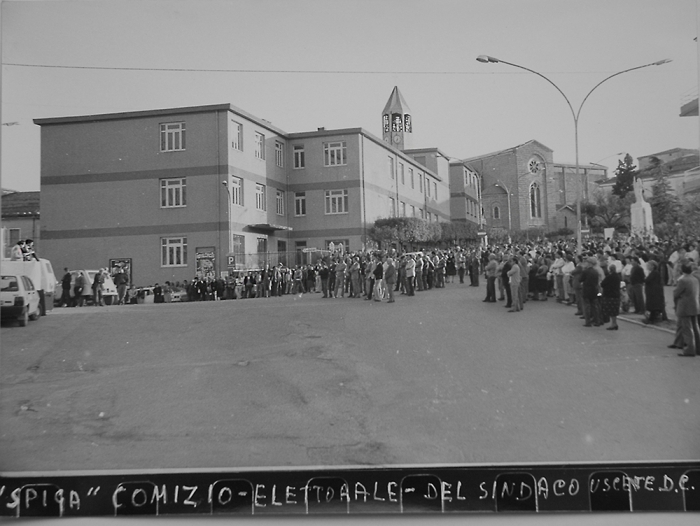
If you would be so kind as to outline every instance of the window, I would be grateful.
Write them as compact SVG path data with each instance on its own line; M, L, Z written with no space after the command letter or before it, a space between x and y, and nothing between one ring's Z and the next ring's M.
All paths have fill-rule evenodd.
M264 161L265 157L265 136L257 131L255 134L255 157Z
M539 218L542 216L541 211L541 201L540 188L537 182L533 182L530 186L529 194L530 198L530 212L532 218Z
M263 254L267 253L267 241L268 241L266 237L258 237L257 240L257 253L259 254Z
M294 157L294 169L300 169L305 168L305 153L303 145L296 145L293 147Z
M402 201L401 200L399 210L401 218L406 216L406 203Z
M426 187L426 194L429 198L431 195L431 185L426 175L426 181L425 179Z
M437 201L438 197L437 184L434 180L433 184L434 192L433 196Z
M232 204L243 206L243 183L241 178L237 177L231 177L231 196Z
M266 187L260 184L256 184L256 210L266 211Z
M416 217L416 209L414 205L411 205L411 217Z
M414 173L413 168L410 168L409 166L408 170L410 183L412 189L414 189Z
M390 178L393 180L395 178L394 173L394 160L392 157L388 157L388 167L390 175Z
M160 179L161 197L161 208L165 208L186 207L186 178L177 178L175 179Z
M496 219L500 219L500 210L499 206L495 205L493 208L493 218Z
M242 151L243 149L243 129L242 124L236 121L231 120L231 142L232 148Z
M160 124L160 146L161 152L174 151L180 151L185 150L185 125L184 121L179 123L166 123Z
M325 192L325 214L337 214L348 213L348 190L330 190Z
M424 210L421 208L419 208L419 216L422 220L423 219L425 218L424 214Z
M244 235L239 235L233 234L233 244L232 251L235 258L235 263L244 263L245 245L245 239Z
M389 212L388 210L389 217L394 217L396 212L395 207L395 200L392 196L388 198L389 208Z
M306 216L306 197L305 192L295 192L295 216Z
M172 238L161 238L161 266L166 267L187 266L187 237L174 237Z
M328 166L347 165L347 149L346 142L335 142L331 143L324 143L324 165Z
M284 166L283 157L284 159L284 148L282 143L277 141L275 143L275 152L276 164L279 168Z
M276 211L277 215L283 216L284 214L284 192L280 190L276 190Z
M400 181L402 185L405 185L404 165L403 163L399 163L399 173Z
M10 228L9 231L9 241L8 243L10 247L11 247L17 244L17 243L20 239L21 233L21 229L17 228Z
M419 173L418 180L420 193L423 193L423 174L421 173Z

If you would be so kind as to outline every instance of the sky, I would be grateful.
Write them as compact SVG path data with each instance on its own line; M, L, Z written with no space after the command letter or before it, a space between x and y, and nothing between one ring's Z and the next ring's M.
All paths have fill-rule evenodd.
M484 64L475 60L478 55L488 55L542 73L567 96L575 112L597 83L614 73L669 58L672 62L628 72L604 82L585 101L578 120L580 163L598 162L613 169L626 152L635 158L677 147L699 148L698 117L678 117L683 98L698 93L698 0L154 0L66 1L3 0L0 10L2 44L1 113L1 187L19 191L40 190L40 129L32 119L230 103L289 132L361 127L381 138L381 114L394 86L398 86L412 112L415 148L437 147L448 156L463 159L515 146L534 139L554 150L554 162L575 162L574 118L564 97L542 77L506 64Z

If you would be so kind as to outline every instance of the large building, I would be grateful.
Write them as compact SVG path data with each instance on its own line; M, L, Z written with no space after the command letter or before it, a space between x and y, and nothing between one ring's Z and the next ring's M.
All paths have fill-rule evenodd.
M538 141L532 140L520 145L491 153L462 160L462 164L469 167L476 173L481 185L480 196L484 225L505 231L532 230L546 232L564 228L576 230L576 203L579 197L586 199L596 185L595 181L606 178L608 168L594 164L579 164L578 178L575 164L554 163L552 150Z
M42 254L60 268L99 268L129 262L135 284L189 280L197 273L214 276L231 268L251 268L267 262L292 264L301 260L304 249L326 249L331 242L350 250L362 250L368 245L367 230L376 219L393 215L421 217L430 221L450 221L449 160L436 149L402 151L393 145L406 146L411 131L410 117L394 130L389 143L360 128L288 133L229 104L34 120L41 128L41 176Z

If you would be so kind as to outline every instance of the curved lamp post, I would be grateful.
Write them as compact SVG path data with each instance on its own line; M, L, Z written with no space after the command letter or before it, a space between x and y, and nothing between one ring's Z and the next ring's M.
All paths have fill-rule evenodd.
M584 185L582 180L579 179L580 170L579 159L578 136L578 123L581 110L586 101L595 89L608 80L621 74L651 66L657 66L671 62L671 59L665 59L651 63L623 70L608 76L593 87L584 98L576 112L571 103L566 95L554 82L542 74L529 68L519 65L501 60L487 55L479 55L476 60L483 63L501 63L525 70L539 76L551 84L565 99L570 109L574 121L576 177L580 186L577 198L577 254L581 254L582 246L581 219L581 204Z

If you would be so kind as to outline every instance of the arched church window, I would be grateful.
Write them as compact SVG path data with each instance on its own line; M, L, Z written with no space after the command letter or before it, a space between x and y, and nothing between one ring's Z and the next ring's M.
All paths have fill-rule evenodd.
M496 219L500 219L500 207L497 205L496 204L493 208L493 218Z
M536 218L542 217L541 206L541 193L539 184L537 182L533 182L530 186L529 196L530 198L530 207L531 217Z

